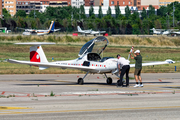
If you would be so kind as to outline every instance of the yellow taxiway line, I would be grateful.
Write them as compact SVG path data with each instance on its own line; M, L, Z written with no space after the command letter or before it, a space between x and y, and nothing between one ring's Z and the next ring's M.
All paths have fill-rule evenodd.
M0 106L0 110L7 110L20 109L29 109L31 108L23 107L12 107Z

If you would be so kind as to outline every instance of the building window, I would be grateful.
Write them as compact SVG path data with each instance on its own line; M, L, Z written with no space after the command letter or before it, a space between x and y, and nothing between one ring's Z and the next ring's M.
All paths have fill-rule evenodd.
M129 4L130 6L130 2L129 0Z
M123 6L125 4L124 0L123 2Z
M117 1L117 5L119 5L119 1Z
M111 1L112 6L114 3L114 1Z

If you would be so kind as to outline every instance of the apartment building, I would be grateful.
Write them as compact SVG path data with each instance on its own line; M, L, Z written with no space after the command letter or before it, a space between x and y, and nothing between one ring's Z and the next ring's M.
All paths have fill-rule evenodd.
M85 4L84 0L71 0L71 6L74 7L80 8L80 6ZM90 1L91 0L89 0L89 1Z
M50 6L51 7L61 7L71 5L71 0L32 0L34 1L30 0L17 0L16 11L21 10L27 11L26 12L26 14L29 14L32 10L36 10L40 12L44 12L46 8L46 7Z
M138 6L137 6L139 10L143 10L144 7L147 11L149 9L149 5L152 5L155 9L159 9L159 0L138 0L140 1L140 5Z
M178 1L176 2L180 2L180 0L159 0L159 6L167 6L167 5L172 3L173 2Z
M10 14L12 16L16 14L16 0L4 0L4 8L6 8L6 9Z
M4 3L0 2L0 18L2 18L2 4Z
M154 9L158 9L159 7L159 0L100 0L100 5L105 6L117 6L115 5L124 6L128 6L126 5L131 6L137 7L138 10L142 10L144 6L145 9L148 9L149 5L154 5L152 6L156 8Z

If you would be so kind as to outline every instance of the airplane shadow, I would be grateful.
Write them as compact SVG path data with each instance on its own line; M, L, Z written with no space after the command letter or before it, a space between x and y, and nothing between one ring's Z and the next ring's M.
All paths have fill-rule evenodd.
M21 80L24 81L28 81L26 82L30 81L35 82L41 82L46 81L53 82L51 83L39 83L41 84L37 83L37 84L34 83L30 84L32 83L24 84L15 84L13 85L24 86L28 86L43 85L48 85L46 86L51 85L55 85L53 86L58 85L80 85L76 83L78 82L71 82L64 80L63 80L64 82L57 81L56 79L47 79L49 80L37 79L38 80L32 79L34 80ZM102 83L98 82L94 83L96 82L86 82L85 80L84 85L101 85L112 86L116 86L117 82L116 84L116 81L115 81L111 84L110 85L105 82L100 82ZM162 84L169 83L173 83L171 82L143 82L143 84L158 84L158 83ZM131 85L132 83L134 86L135 82L131 82L131 80L129 84ZM56 83L52 83L54 82L56 82ZM124 85L126 84L125 82Z
M50 79L46 80L40 79L36 79L38 80L20 80L23 81L54 81L56 79Z

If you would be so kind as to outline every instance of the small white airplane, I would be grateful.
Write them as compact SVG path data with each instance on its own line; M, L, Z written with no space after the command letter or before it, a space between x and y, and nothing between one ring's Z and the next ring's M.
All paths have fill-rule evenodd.
M30 61L23 61L10 59L6 60L11 63L24 64L28 65L33 66L39 67L40 70L42 70L46 69L50 67L53 67L65 69L67 68L72 69L78 69L87 72L83 78L79 78L77 82L79 84L83 84L84 82L84 80L87 75L87 74L91 73L95 74L96 73L100 74L104 74L107 80L107 84L111 84L112 82L112 78L108 77L107 77L106 73L110 73L114 74L119 77L118 75L117 64L117 58L107 57L101 58L100 55L105 49L107 46L109 42L108 39L102 36L100 36L89 41L82 47L78 55L80 56L77 59L65 61L48 62L41 45L56 44L54 43L35 42L25 43L17 43L15 44L22 45L32 45L32 47L30 47ZM167 60L158 62L143 63L142 66L147 66L158 65L175 63L174 61L170 60ZM130 67L135 67L135 64L130 64Z
M53 21L51 21L51 24L48 30L41 30L29 29L25 29L25 32L23 32L23 35L45 35L61 30L59 29L54 29L55 27L55 22Z
M153 30L153 34L161 35L163 33L161 32L165 30L163 29L157 29L153 28L149 30Z
M81 26L77 26L78 32L85 35L86 37L87 34L91 34L95 36L98 34L100 35L101 34L106 33L106 31L94 31L91 29L87 30L83 30L79 27Z
M170 35L175 36L179 36L180 35L180 31L175 31L170 33L172 34Z
M153 30L153 34L162 35L170 35L175 36L180 35L180 31L176 32L176 31L180 29L166 29L168 30L162 29L157 29L153 28L149 30Z

